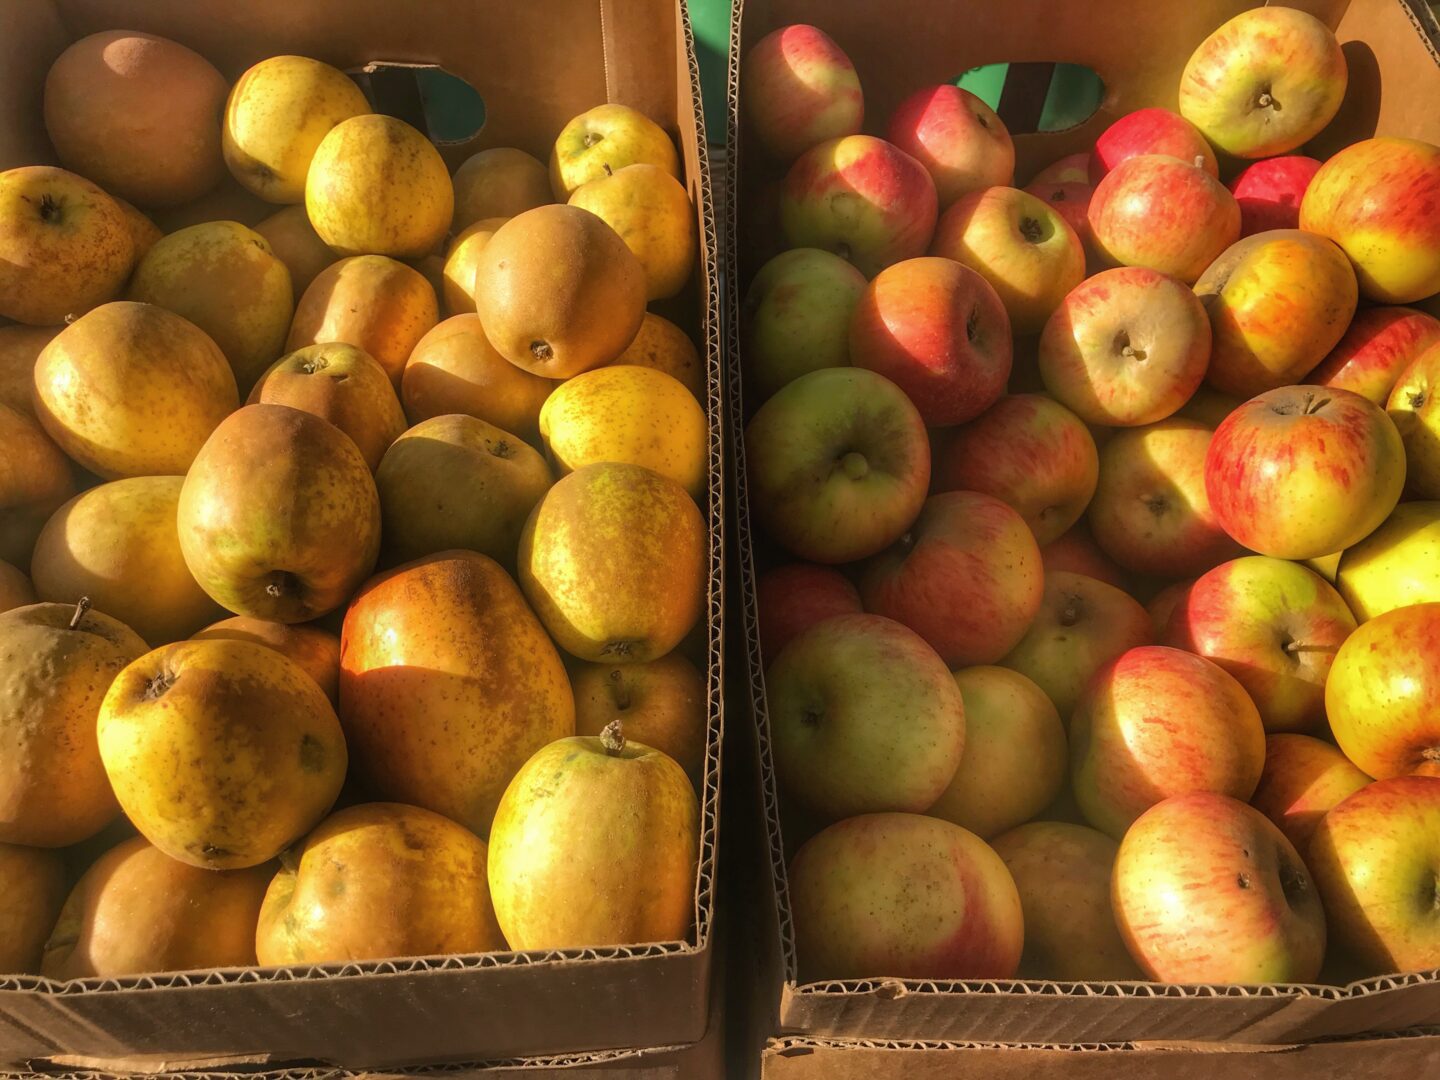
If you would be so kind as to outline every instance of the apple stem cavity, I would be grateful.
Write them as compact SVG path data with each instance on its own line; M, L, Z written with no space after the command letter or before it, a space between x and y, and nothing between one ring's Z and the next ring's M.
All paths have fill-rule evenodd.
M1081 597L1074 594L1065 596L1065 604L1060 611L1058 620L1063 627L1073 627L1078 623L1083 612L1083 601Z
M623 752L626 744L621 721L617 718L605 726L599 737L608 757L619 757Z
M39 215L42 221L52 222L60 218L61 204L50 194L46 194L41 197L39 205Z
M1136 348L1132 343L1127 330L1120 330L1115 340L1115 347L1123 358L1144 361L1147 357L1147 353L1142 349Z
M529 348L532 355L538 360L544 362L553 359L553 349L548 342L541 340L531 341Z
M171 673L162 671L145 683L142 693L142 698L147 701L154 701L163 696L174 685L175 677Z
M585 147L590 148L602 141L604 136L597 132L587 132L583 138L582 142Z
M1021 220L1019 230L1022 236L1031 243L1038 243L1044 238L1044 229L1040 222L1032 218L1026 217Z
M83 596L77 601L74 611L68 624L68 629L77 631L84 616L90 609L92 605L91 599L87 596Z
M864 455L857 452L852 451L844 454L839 461L840 467L849 479L857 481L863 479L868 475L869 469L868 462Z

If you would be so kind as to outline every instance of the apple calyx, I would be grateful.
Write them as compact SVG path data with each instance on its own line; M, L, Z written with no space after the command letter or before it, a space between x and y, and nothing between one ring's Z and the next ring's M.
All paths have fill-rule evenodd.
M529 350L536 360L544 362L553 359L553 348L548 342L541 340L535 340L530 343Z
M1127 359L1132 359L1143 361L1147 358L1147 351L1133 346L1127 330L1121 330L1116 336L1114 345L1119 355Z
M624 751L626 743L623 732L623 726L620 720L616 719L605 726L599 737L607 756L614 757L620 756Z
M501 439L486 448L492 456L503 459L508 459L513 457L515 452L514 448L508 441Z
M1073 627L1079 622L1084 613L1084 602L1082 597L1077 594L1066 594L1065 603L1059 611L1058 621L1062 627Z
M59 201L52 195L47 193L42 196L39 203L39 216L43 222L54 222L58 220L61 214L62 207Z
M868 461L862 453L851 451L844 454L839 460L838 465L848 478L857 481L863 479L868 475L869 469Z
M82 596L77 602L73 613L67 628L71 630L78 630L82 619L92 606L92 600L87 596Z
M275 571L270 576L270 580L266 585L264 590L267 596L276 599L298 592L298 579L291 573L284 571Z
M163 696L176 683L176 678L171 672L162 671L146 682L142 691L142 699L146 701L154 701Z
M586 133L583 137L582 142L585 148L590 148L602 141L604 137L603 134L591 131Z
M1427 401L1427 396L1424 390L1413 390L1408 393L1407 398L1408 405L1412 408L1417 410L1423 407Z
M1019 222L1019 231L1024 238L1031 243L1038 243L1044 238L1044 230L1042 224L1034 218L1026 217Z
M1277 871L1282 892L1293 907L1293 900L1309 892L1311 886L1307 875L1303 868L1282 861Z

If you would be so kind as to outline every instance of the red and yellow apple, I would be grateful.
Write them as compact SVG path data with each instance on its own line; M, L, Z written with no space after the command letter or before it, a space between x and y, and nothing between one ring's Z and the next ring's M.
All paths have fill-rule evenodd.
M1047 390L1086 422L1109 426L1138 426L1162 420L1176 412L1189 400L1204 379L1211 352L1211 327L1204 308L1191 289L1178 279L1145 267L1123 267L1100 272L1069 292L1047 322L1039 342L1038 367Z
M1251 550L1278 558L1304 560L1331 554L1359 542L1381 524L1397 504L1404 486L1406 470L1404 446L1394 424L1378 406L1351 391L1313 386L1286 386L1258 395L1230 415L1215 432L1204 463L1205 485L1216 518L1236 541Z
M1044 202L1057 212L1076 233L1087 256L1087 266L1093 249L1093 236L1089 223L1088 212L1094 189L1092 185L1083 182L1053 183L1048 184L1033 182L1022 189Z
M1244 800L1252 795L1263 769L1265 749L1263 724L1254 704L1237 680L1211 661L1173 648L1143 645L1129 650L1102 668L1089 683L1076 708L1069 727L1072 785L1077 802L1088 823L1118 839L1149 807L1174 796L1206 791Z
M1427 349L1414 359L1398 377L1386 404L1387 413L1394 422L1404 444L1407 464L1406 479L1407 495L1424 499L1440 499L1440 343Z
M1241 238L1276 229L1295 229L1299 227L1299 209L1306 190L1322 163L1316 159L1299 155L1291 155L1263 159L1250 164L1229 181L1227 186L1236 199L1241 211Z
M861 613L863 608L858 591L852 582L836 569L807 563L789 563L766 571L759 576L756 586L756 601L761 649L766 661L773 660L790 640L811 626L835 615Z
M858 587L866 610L901 622L920 635L951 668L979 664L992 664L1004 657L1022 638L1040 607L1044 586L1041 556L1034 537L1023 518L1007 504L987 494L961 491L938 494L927 500L917 519L892 547L876 556L864 567Z
M1113 122L1097 139L1089 161L1089 182L1095 184L1122 162L1133 157L1151 154L1163 154L1189 163L1203 170L1213 177L1219 177L1218 164L1210 145L1193 124L1175 112L1165 108L1149 107L1130 113Z
M990 406L1003 393L1012 369L1011 324L1000 296L982 274L951 259L929 257L904 260L879 272L859 299L849 325L849 358L853 364L882 374L904 390L929 426L947 426L971 420Z
M833 40L814 25L796 24L779 28L760 40L746 53L742 67L741 98L748 130L773 157L789 161L819 142L860 132L864 114L863 94L853 63Z
M1299 851L1307 851L1311 836L1323 817L1339 803L1372 780L1331 744L1310 736L1292 733L1267 735L1265 767L1250 803L1276 825Z
M1309 383L1346 389L1360 394L1380 406L1385 406L1396 381L1412 361L1431 346L1440 343L1440 321L1422 312L1403 307L1381 306L1358 310L1346 332L1327 357L1307 378Z
M951 83L922 88L901 102L892 115L886 133L890 142L919 161L932 174L941 208L947 207L963 196L987 187L1014 183L1015 148L1007 127L991 107L973 94Z
M1067 155L1053 162L1034 175L1027 186L1076 183L1089 183L1090 151L1082 151Z

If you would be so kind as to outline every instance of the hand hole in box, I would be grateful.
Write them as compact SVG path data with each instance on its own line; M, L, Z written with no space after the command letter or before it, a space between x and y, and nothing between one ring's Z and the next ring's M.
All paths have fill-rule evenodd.
M396 117L425 132L437 145L450 145L468 142L477 136L486 122L486 105L480 93L464 79L437 66L371 61L361 69L350 73L376 111Z
M1104 84L1094 70L1082 65L1048 62L1016 62L992 64L970 69L955 79L955 84L979 97L998 113L1012 135L1062 131L1082 124L1096 112L1104 96Z

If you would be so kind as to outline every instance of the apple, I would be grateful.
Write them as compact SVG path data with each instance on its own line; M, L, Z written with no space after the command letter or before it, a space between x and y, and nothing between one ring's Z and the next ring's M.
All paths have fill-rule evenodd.
M1206 489L1205 463L1213 433L1200 422L1172 417L1149 425L1121 430L1100 450L1100 481L1088 512L1089 524L1101 549L1124 568L1139 573L1169 578L1198 575L1241 552L1222 527Z
M1241 213L1241 237L1278 229L1295 229L1299 227L1299 208L1305 192L1322 162L1300 154L1263 159L1248 165L1226 185L1237 200Z
M1440 343L1423 351L1399 376L1386 403L1387 413L1394 422L1404 444L1407 463L1406 483L1408 495L1424 499L1440 499L1440 406Z
M1348 548L1373 531L1392 512L1403 490L1406 471L1404 446L1394 424L1378 406L1349 390L1311 386L1286 386L1258 395L1231 414L1215 432L1204 464L1205 484L1214 513L1227 532L1245 547L1273 557L1300 560L1315 558Z
M869 278L890 264L925 254L935 228L938 208L934 182L922 164L886 141L868 135L851 135L819 143L800 156L787 172L781 195L780 217L782 230L789 247L818 247L848 259Z
M1440 646L1440 602L1395 609L1363 623L1337 652L1325 691L1325 703L1332 733L1341 750L1360 769L1379 780L1410 773L1440 777Z
M1440 200L1440 147L1414 140L1384 137L1363 140L1343 149L1324 163L1310 184L1301 205L1300 227L1327 237L1340 246L1353 262L1362 296L1375 302L1401 305L1428 297L1440 290L1440 215L1434 211Z
M1093 248L1093 236L1089 225L1088 210L1094 189L1091 184L1080 182L1052 183L1046 184L1033 182L1022 189L1044 202L1057 212L1076 233L1088 257Z
M858 590L843 574L833 568L804 563L790 563L769 570L759 575L756 586L756 602L760 643L763 656L772 661L790 640L813 625L835 615L861 613L863 609Z
M1222 393L1212 387L1202 384L1191 397L1174 415L1178 417L1197 421L1213 431L1233 412L1242 404L1241 400Z
M860 297L849 325L849 356L852 363L885 376L903 389L929 426L947 426L971 420L990 406L1004 391L1012 366L1011 326L1004 305L993 287L978 272L949 259L927 257L904 260L879 272Z
M839 256L815 248L799 248L776 255L759 270L748 288L742 308L742 354L745 359L746 390L760 402L798 376L820 368L847 366L850 362L849 329L852 314L867 286L865 276Z
M1440 601L1440 502L1406 502L1397 506L1394 511L1373 533L1341 553L1334 580L1337 588L1358 620L1365 621L1392 610L1417 604Z
M1384 407L1399 376L1412 361L1431 346L1440 343L1440 320L1417 310L1403 307L1381 306L1357 310L1346 332L1327 357L1307 378L1309 383L1351 390Z
M1250 798L1262 773L1265 751L1263 726L1257 708L1238 681L1213 662L1171 647L1142 646L1130 649L1100 669L1087 686L1070 721L1071 779L1077 802L1088 823L1118 839L1145 810L1169 797L1199 792L1212 792L1243 800Z
M1038 368L1047 390L1086 422L1110 426L1140 426L1162 420L1179 410L1191 397L1204 379L1211 351L1211 327L1204 308L1191 289L1176 278L1145 267L1123 267L1102 271L1070 291L1047 321L1039 341Z
M919 161L929 172L935 183L940 207L945 208L966 194L996 185L1012 185L1014 178L1015 148L1004 122L983 100L956 85L947 83L923 88L903 100L892 115L887 130L887 140Z
M1040 607L1044 586L1041 556L1033 535L1021 515L997 498L977 492L947 492L928 498L918 518L893 546L876 556L863 569L858 587L866 610L899 621L920 635L951 668L997 662L1021 640Z
M1128 575L1096 545L1087 523L1083 519L1063 535L1041 548L1042 561L1045 573L1064 571L1075 573L1098 580L1122 590L1128 590L1131 586Z
M1088 177L1091 184L1095 184L1122 162L1136 156L1162 154L1190 163L1216 178L1220 174L1213 150L1195 126L1178 114L1168 109L1152 107L1131 112L1112 123L1097 139L1089 160Z
M1196 579L1182 579L1173 582L1158 591L1150 600L1146 606L1146 610L1150 618L1156 642L1163 639L1169 625L1171 616Z
M828 564L849 562L872 555L895 541L913 522L925 500L930 477L930 451L922 417L897 385L867 369L833 368L809 373L788 384L762 406L746 427L745 442L753 504L760 521L778 543L802 558Z
M1342 251L1326 239L1298 230L1276 230L1241 239L1217 258L1195 283L1195 291L1209 315L1213 333L1208 382L1224 393L1243 398L1301 381L1341 339L1354 313L1358 295L1354 274Z
M1024 946L1018 974L1021 978L1072 981L1140 981L1143 977L1120 936L1111 908L1112 869L1118 846L1113 839L1083 825L1054 821L1035 821L1012 830L992 840L992 847L1009 869L1019 893L1024 915Z
M863 93L854 66L842 49L824 32L812 25L796 24L782 27L765 36L746 53L741 71L741 98L749 133L753 133L766 152L787 162L820 142L860 132L864 115Z
M1028 186L1056 184L1089 183L1089 169L1092 155L1090 151L1081 151L1063 157L1051 163L1033 176Z
M944 662L919 635L897 622L874 614L838 615L814 625L791 640L769 666L765 678L775 770L781 786L802 806L825 821L885 810L924 812L946 789L959 764L965 740L965 715L962 695Z
M1434 916L1440 868L1440 779L1432 777L1399 777L1380 781L1356 791L1327 814L1314 833L1309 851L1312 868L1337 942L1377 973L1424 971L1440 967L1440 924Z
M1221 151L1240 158L1265 158L1289 152L1316 136L1337 113L1347 87L1347 63L1334 33L1314 15L1293 8L1273 6L1246 10L1220 26L1192 53L1182 73L1178 95L1180 113Z
M959 765L944 793L926 813L953 822L987 840L1035 817L1053 801L1065 784L1068 759L1064 726L1054 705L1041 688L1018 672L1001 667L973 666L956 672L954 678L964 700L965 746Z
M800 975L806 981L853 978L1002 979L1013 977L1020 960L1024 933L1021 901L1006 865L982 840L959 826L931 817L900 813L867 814L834 824L804 844L790 863L788 878Z
M680 158L669 134L641 110L609 100L593 107L568 121L557 136L549 157L549 173L552 192L558 202L566 202L578 187L633 164L642 163L657 166L678 179L683 175Z
M1137 601L1116 586L1076 573L1046 569L1041 607L1021 641L1001 661L1002 665L1026 675L1046 693L1067 725L1085 687L1099 669L1132 648L1152 643L1156 638L1149 615Z
M930 253L958 261L979 273L994 287L1009 314L1011 326L1017 335L1037 334L1065 295L1085 278L1085 252L1077 234L1053 207L1028 193L1012 187L994 186L970 193L952 205L938 220Z
M1311 836L1323 817L1344 799L1373 781L1333 746L1317 738L1295 733L1267 735L1265 767L1250 803L1276 825L1298 851L1308 851Z
M1074 525L1084 513L1098 482L1098 455L1093 437L1079 418L1054 400L1039 394L1005 395L972 422L953 430L933 459L932 484L935 491L977 491L996 496L1021 514L1040 545L1049 544Z
M1304 862L1280 830L1258 811L1220 793L1199 792L1165 799L1136 821L1120 843L1113 870L1112 901L1118 928L1132 955L1152 978L1166 983L1309 983L1318 978L1326 944L1325 913Z
M1106 265L1146 266L1191 283L1239 236L1240 212L1234 197L1213 176L1190 163L1164 155L1141 155L1123 161L1097 183L1089 208L1089 220L1097 253Z
M1176 604L1163 639L1165 644L1209 658L1235 677L1253 699L1268 732L1313 730L1325 722L1324 689L1336 652L1356 627L1355 618L1334 588L1315 573L1293 562L1262 556L1250 556L1229 561L1203 574Z

